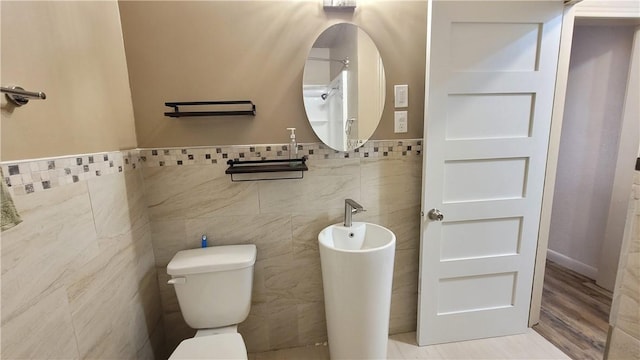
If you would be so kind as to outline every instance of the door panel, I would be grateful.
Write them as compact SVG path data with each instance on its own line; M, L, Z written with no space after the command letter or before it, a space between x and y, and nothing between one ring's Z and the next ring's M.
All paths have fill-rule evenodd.
M506 199L523 198L527 164L527 158L505 158L501 159L480 159L444 161L444 174L443 203L454 203L472 201L482 201Z
M425 144L423 184L423 214L436 207L444 213L444 221L434 221L422 216L418 343L422 345L520 333L526 330L528 317L554 87L562 12L562 1L434 1L432 5L425 115Z
M459 140L505 138L521 138L530 136L533 94L465 94L459 95L453 94L449 96L447 106L450 110L447 117L445 136L446 140Z
M437 315L443 315L490 309L506 308L512 306L514 302L513 296L514 294L513 290L515 282L515 272L509 273L487 274L481 275L465 276L441 279L438 290L441 294L440 299L447 299L447 301L440 301L438 304ZM490 288L499 289L499 291L482 291Z
M461 72L470 71L533 71L537 69L538 49L538 42L540 27L539 23L498 23L466 22L452 22L450 26L451 36L451 50L452 70Z
M450 261L479 258L509 255L515 255L519 253L521 235L522 217L512 217L510 218L498 218L479 220L457 221L448 221L442 224L440 257L440 261Z

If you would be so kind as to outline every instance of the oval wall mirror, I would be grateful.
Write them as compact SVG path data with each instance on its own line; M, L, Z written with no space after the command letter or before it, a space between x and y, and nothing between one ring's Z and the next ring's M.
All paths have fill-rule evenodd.
M305 65L303 77L303 98L305 110L309 121L315 133L324 144L336 150L347 151L360 147L369 139L379 124L385 101L385 75L382 60L374 43L367 33L354 24L346 23L339 23L328 28L319 35L309 52Z

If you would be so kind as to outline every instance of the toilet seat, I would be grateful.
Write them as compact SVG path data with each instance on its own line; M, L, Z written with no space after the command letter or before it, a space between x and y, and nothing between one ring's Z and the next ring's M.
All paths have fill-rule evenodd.
M240 333L226 333L217 335L201 336L187 339L181 342L168 359L244 359L248 359L245 345Z

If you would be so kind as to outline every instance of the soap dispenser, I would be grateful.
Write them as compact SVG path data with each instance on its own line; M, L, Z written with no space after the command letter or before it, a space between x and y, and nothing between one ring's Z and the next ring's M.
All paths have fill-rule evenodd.
M297 145L295 132L296 128L286 128L291 132L290 137L290 141L288 149L289 151L289 160L294 160L298 158L298 147ZM290 166L296 166L296 165L295 161L290 161Z

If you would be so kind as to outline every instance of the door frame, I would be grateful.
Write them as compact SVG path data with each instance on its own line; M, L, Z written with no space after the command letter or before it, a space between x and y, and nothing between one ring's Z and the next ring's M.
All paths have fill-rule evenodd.
M626 0L609 0L605 1L591 0L586 0L579 3L572 1L566 4L563 15L555 93L547 159L547 163L538 238L538 246L534 271L532 295L529 317L529 327L539 323L544 278L554 195L561 136L561 132L565 105L573 32L576 18L601 19L611 19L627 21L631 24L640 24L640 12L635 2ZM626 181L625 177L620 178L616 175L616 185ZM621 237L617 246L617 257L620 256ZM624 99L630 99L628 86ZM626 130L625 123L623 119L622 132ZM628 185L631 190L632 177ZM640 55L632 53L631 57ZM621 154L619 152L618 156L620 161ZM626 121L627 128L630 121Z

